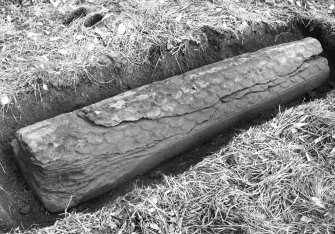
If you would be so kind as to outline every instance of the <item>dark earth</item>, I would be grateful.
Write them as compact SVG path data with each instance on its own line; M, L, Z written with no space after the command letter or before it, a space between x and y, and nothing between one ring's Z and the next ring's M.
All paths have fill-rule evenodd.
M329 35L323 23L292 22L289 26L279 26L275 28L265 24L257 24L244 28L239 38L231 33L220 34L211 28L203 28L203 34L207 42L207 48L201 48L196 44L192 44L184 51L175 56L170 54L165 48L157 47L151 49L150 64L142 65L135 65L123 60L117 61L118 66L114 66L116 62L102 57L91 70L97 80L106 82L113 78L108 84L93 82L83 74L76 88L55 84L47 91L41 89L40 98L36 98L35 93L30 93L19 96L17 103L9 108L0 121L0 185L0 219L0 230L8 231L12 228L19 227L26 229L34 225L45 226L52 225L57 218L61 218L63 214L53 214L48 212L34 196L26 183L14 161L9 143L15 131L24 126L74 110L118 94L122 92L145 84L177 75L196 68L247 52L252 52L269 46L297 40L310 36L317 38L322 44L325 51L323 55L328 58L332 75L334 58L331 56L335 49L333 37ZM154 170L145 174L106 194L77 206L69 211L91 212L114 200L119 196L131 190L135 184L149 185L160 180L163 174L176 174L181 173L198 162L204 157L218 150L228 143L239 130L232 129L202 145L163 164ZM255 120L240 126L246 128L251 125L258 124L268 119L276 113L276 109L262 114ZM323 95L330 89L332 80L329 85L308 94L305 99L313 99ZM289 105L300 104L303 98Z

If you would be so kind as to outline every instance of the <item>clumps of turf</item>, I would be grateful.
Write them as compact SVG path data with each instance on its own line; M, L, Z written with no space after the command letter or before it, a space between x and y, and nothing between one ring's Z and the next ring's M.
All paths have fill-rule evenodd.
M318 100L285 110L268 122L243 131L235 136L231 143L181 175L173 176L164 176L163 182L147 187L138 187L113 203L94 213L66 213L66 217L58 221L51 227L32 230L26 233L169 233L333 233L335 229L335 112L333 105L335 98L334 91L324 100Z

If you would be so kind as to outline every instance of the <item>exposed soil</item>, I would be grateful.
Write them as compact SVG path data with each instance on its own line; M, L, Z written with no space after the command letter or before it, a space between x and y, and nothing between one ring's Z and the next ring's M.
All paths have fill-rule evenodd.
M4 211L0 211L0 227L5 230L19 226L24 229L34 224L44 226L50 225L63 215L48 213L34 196L28 187L14 162L9 144L16 130L22 127L90 104L118 94L122 92L157 80L161 80L220 60L247 52L251 52L269 46L297 40L307 36L314 36L322 42L326 51L323 55L331 59L331 53L334 48L331 39L325 31L321 31L320 25L314 24L315 28L311 29L311 23L307 29L293 23L289 26L279 26L275 28L265 24L252 26L246 29L243 36L238 38L231 33L221 34L209 28L203 28L204 35L208 45L202 48L196 44L192 44L181 53L175 56L161 48L151 48L151 64L140 66L126 62L120 67L111 66L108 61L97 63L97 66L91 68L95 77L88 77L83 73L80 82L73 87L56 86L50 87L48 91L41 88L38 91L20 96L15 104L11 106L3 113L3 117L0 121L0 181L3 186L0 192L0 204ZM151 183L161 177L161 173L178 173L185 170L205 156L218 149L228 142L234 132L229 132L212 140L208 143L165 163L158 168L144 175L139 177L138 183ZM73 209L79 211L92 211L113 200L117 196L130 190L135 182L131 182L100 197L80 205ZM265 118L273 113L265 114Z

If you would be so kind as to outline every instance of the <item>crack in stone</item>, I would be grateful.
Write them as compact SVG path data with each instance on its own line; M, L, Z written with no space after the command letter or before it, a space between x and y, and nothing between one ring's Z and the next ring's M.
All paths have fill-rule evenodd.
M294 76L301 71L306 69L308 66L308 62L312 60L313 59L309 58L305 60L295 69L295 70L289 73L287 73L284 75L277 75L280 77L292 77ZM305 69L300 69L303 68Z
M247 95L247 94L252 93L257 93L260 91L253 91L247 92L243 95L239 97L237 97L237 96L245 91L253 88L258 86L265 85L272 83L274 82L272 80L264 83L256 83L253 85L249 87L244 88L234 92L228 95L226 95L220 98L221 102L223 103L227 103L234 99L240 99Z
M164 116L164 117L157 119L142 118L136 121L128 121L131 122L138 122L142 120L149 120L153 121L157 120L158 121L163 118L180 117L193 114L194 113L209 109L214 108L209 118L205 120L200 123L196 123L194 127L187 132L183 132L182 134L175 134L171 136L154 140L150 145L141 146L126 152L124 153L135 153L135 152L144 148L152 148L154 147L162 141L175 137L186 135L190 133L197 127L211 120L220 106L216 107L214 106L221 102L223 104L227 103L234 99L239 100L243 99L244 98L249 95L256 93L261 93L266 91L266 89L264 89L260 91L252 91L244 93L242 96L236 97L239 93L240 93L247 90L257 86L268 85L267 89L268 88L274 87L282 84L286 82L285 80L274 84L273 80L272 80L264 83L257 83L247 88L244 88L239 90L235 92L230 95L226 95L219 99L219 101L208 107L201 109L196 110L183 115ZM225 97L232 97L229 100L221 100ZM293 72L295 72L302 66L298 66L300 67L296 70ZM278 97L279 93L275 92ZM235 98L230 96L234 96L235 94ZM281 76L284 77L286 76Z
M224 99L230 97L231 97L230 101L231 100L236 98L234 96L244 91L252 88L257 86L266 85L274 82L273 81L273 80L267 82L261 83L257 83L247 87L238 90L231 93L227 95L222 96L221 98L218 98L216 102L211 105L207 106L204 107L200 109L196 109L192 111L186 112L182 114L166 114L165 116L161 116L157 118L141 117L135 120L124 120L114 126L107 126L104 124L99 124L95 121L87 117L86 113L80 112L76 115L82 118L88 122L94 125L98 126L102 126L108 128L118 126L122 124L133 123L135 123L141 120L159 120L164 118L175 117L186 116L184 115L192 114L198 112L202 110L207 110L205 109L211 108L219 102L222 101L220 102L226 103L224 102L229 102L229 100L226 101L222 99Z

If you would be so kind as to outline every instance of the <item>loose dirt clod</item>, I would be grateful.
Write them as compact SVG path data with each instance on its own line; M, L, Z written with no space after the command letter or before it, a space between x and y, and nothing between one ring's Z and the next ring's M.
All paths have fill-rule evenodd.
M97 13L87 17L84 23L84 26L87 27L91 27L93 26L102 20L104 16L101 14Z
M28 215L31 211L31 207L30 206L26 204L27 205L22 206L19 211L22 215Z
M62 24L67 26L68 25L74 21L75 20L82 17L86 16L88 12L88 9L84 7L80 7L71 12L65 15L64 20L63 18Z

